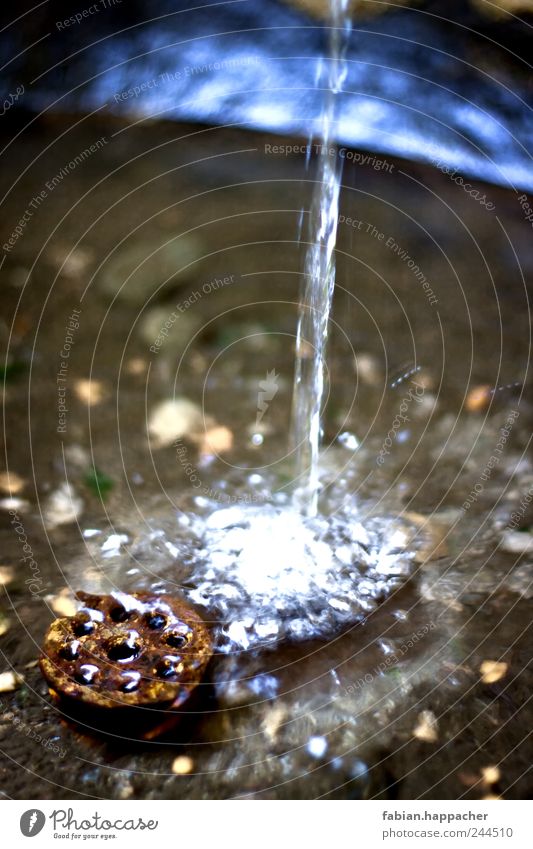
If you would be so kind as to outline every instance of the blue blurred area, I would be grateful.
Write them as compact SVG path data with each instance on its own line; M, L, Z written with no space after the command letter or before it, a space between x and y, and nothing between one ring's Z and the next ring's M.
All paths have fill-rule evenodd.
M199 0L178 3L165 0L130 5L128 18L121 6L100 11L83 22L57 28L60 21L85 6L56 5L55 16L42 19L44 37L37 49L41 58L23 56L8 66L10 80L6 90L23 76L27 81L25 108L91 112L101 108L129 118L157 118L246 127L307 136L316 129L323 94L315 86L327 39L324 26L276 0L234 0L214 4ZM400 9L356 25L350 39L348 75L340 103L337 139L343 144L455 168L463 174L514 187L533 189L530 151L533 134L530 79L526 78L527 64L483 34L419 10ZM22 44L21 28L2 33L2 55L11 56Z

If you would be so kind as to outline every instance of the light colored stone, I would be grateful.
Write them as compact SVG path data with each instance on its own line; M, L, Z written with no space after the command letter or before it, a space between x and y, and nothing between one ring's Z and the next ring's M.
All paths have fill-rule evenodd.
M23 682L23 677L12 671L7 671L0 674L0 693L12 692L18 688Z
M77 495L72 485L66 482L64 482L47 498L43 513L44 523L48 529L52 529L58 526L75 522L81 516L84 506L83 500Z
M148 362L144 358L140 357L134 357L127 361L125 369L126 373L133 376L140 376L144 375L146 371L148 366Z
M177 775L184 775L188 774L192 772L194 767L194 761L188 756L182 755L175 758L172 764L172 772Z
M80 401L91 407L98 405L108 397L109 392L103 382L95 379L78 379L74 384L74 392Z
M10 566L0 566L0 586L6 586L14 580L14 569Z
M74 443L65 447L64 452L65 457L69 465L75 466L78 470L85 470L90 464L90 455L81 445Z
M372 354L364 352L359 352L356 356L355 360L356 372L358 378L363 383L367 385L377 387L383 378L382 371L380 367L378 359Z
M69 588L64 588L55 596L48 596L47 598L54 613L61 617L71 617L76 613L78 606Z
M491 387L488 385L482 385L471 388L466 398L465 405L468 412L482 412L488 408L491 398Z
M0 473L0 490L12 496L20 493L24 488L26 484L25 480L15 472L10 472L4 471Z
M508 668L508 664L504 662L499 662L491 660L485 660L481 663L480 670L483 683L488 684L494 683L502 679L506 675Z
M18 513L23 514L28 512L30 508L30 504L27 500L16 497L9 497L0 500L0 508L9 511L14 511Z
M287 710L285 706L279 703L267 711L262 721L262 729L265 735L271 743L275 743L280 729L289 718Z
M425 710L418 715L417 724L413 731L413 736L417 739L429 743L435 743L438 739L438 721L433 711Z
M220 425L216 425L206 429L199 442L199 449L200 455L204 458L212 457L230 451L233 446L233 433L229 428Z
M167 400L160 403L153 409L148 422L148 430L151 442L154 448L159 448L172 444L175 440L200 434L203 424L203 416L200 407L187 399L182 399Z
M498 766L491 765L481 769L481 773L482 779L484 784L489 786L495 784L500 780L501 776L501 772Z
M507 530L503 532L501 548L505 551L518 554L525 553L529 553L533 551L533 535L525 532Z

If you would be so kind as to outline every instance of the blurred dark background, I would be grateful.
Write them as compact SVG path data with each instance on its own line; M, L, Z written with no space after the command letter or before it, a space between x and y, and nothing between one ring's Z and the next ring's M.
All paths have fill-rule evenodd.
M213 4L203 0L153 0L148 4L139 0L53 1L35 4L4 5L0 14L0 50L5 98L24 87L24 92L4 115L5 122L27 121L27 112L108 113L144 119L162 118L211 124L235 124L268 131L307 135L319 112L321 94L315 87L318 63L326 48L322 0L299 0L295 5L277 0L233 0ZM533 188L528 145L532 136L530 54L531 2L436 0L406 6L367 0L355 21L348 50L349 70L339 112L338 139L348 145L460 169L465 174L515 188ZM505 11L506 7L519 12L523 19Z

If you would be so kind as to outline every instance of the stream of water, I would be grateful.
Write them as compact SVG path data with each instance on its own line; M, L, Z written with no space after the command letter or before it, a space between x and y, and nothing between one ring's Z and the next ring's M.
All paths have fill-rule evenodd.
M345 55L351 27L347 0L330 0L329 54L327 60L321 67L318 83L326 89L318 136L318 169L309 216L308 245L305 260L296 345L296 358L293 397L293 429L292 436L296 459L296 475L295 506L309 516L316 516L318 508L319 480L319 452L325 377L325 356L329 319L335 283L335 250L339 212L339 199L342 165L334 143L334 127L336 118L337 96L342 88L347 69Z
M183 499L178 520L166 518L167 504L158 520L152 519L152 533L127 540L136 566L127 570L127 579L139 590L146 584L151 591L165 591L164 575L186 598L203 611L214 627L219 651L231 654L290 641L326 638L372 612L386 596L404 584L413 570L414 543L413 528L391 516L367 515L363 526L364 505L354 501L351 475L346 471L343 449L338 446L328 456L328 467L319 471L321 424L325 391L325 357L329 319L335 283L335 260L342 164L334 140L338 96L346 75L345 53L350 33L349 0L331 0L329 28L329 51L317 74L317 84L324 92L324 102L312 148L318 151L317 171L309 216L296 348L292 434L296 459L296 485L291 499L266 472L250 476L242 485L259 487L257 502L240 504L238 491L232 494L230 481L214 482L213 491L223 490L231 504L193 494L190 500ZM106 538L94 529L94 558L118 556L117 546L126 540L116 534ZM88 589L102 591L101 574ZM318 506L321 483L325 485L320 512Z

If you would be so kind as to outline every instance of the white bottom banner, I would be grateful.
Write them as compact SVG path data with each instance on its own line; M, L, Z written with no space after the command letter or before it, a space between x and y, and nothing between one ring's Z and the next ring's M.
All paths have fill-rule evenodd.
M188 849L210 845L215 849L269 849L273 847L319 849L333 845L369 849L380 846L439 847L507 847L511 849L529 849L533 846L528 803L524 801L458 802L448 801L391 803L387 802L327 801L241 801L230 803L222 801L97 801L4 801L2 809L2 847L26 846L35 837L34 849L68 843L138 847L175 847L187 840Z

